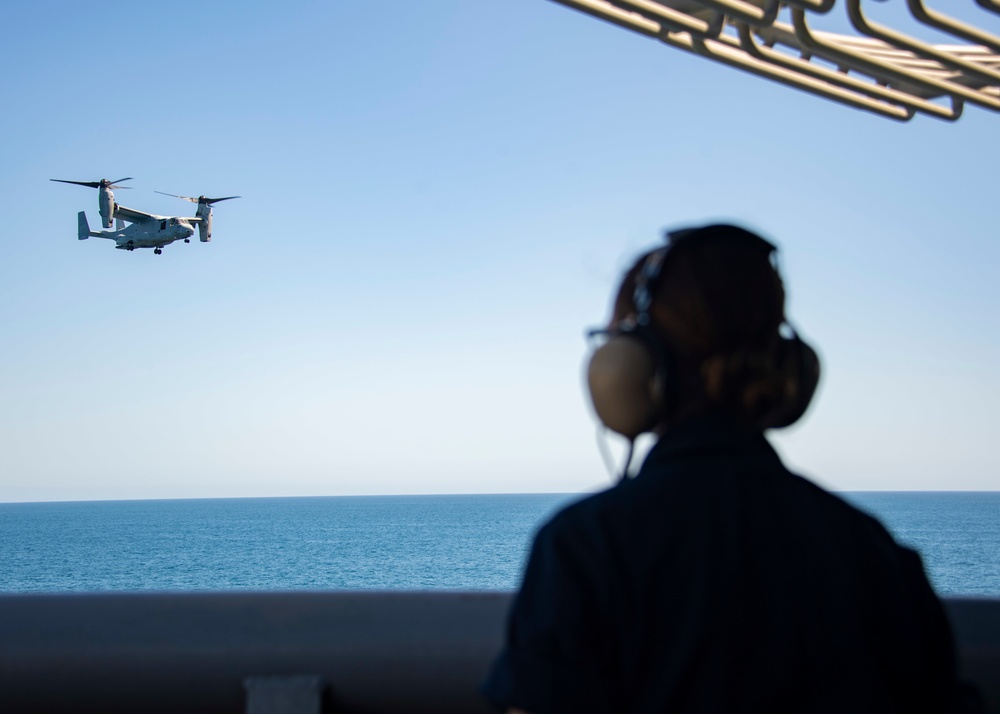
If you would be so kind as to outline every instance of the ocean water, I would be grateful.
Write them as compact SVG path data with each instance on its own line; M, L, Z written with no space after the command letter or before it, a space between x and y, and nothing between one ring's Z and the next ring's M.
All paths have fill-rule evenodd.
M930 580L939 594L1000 597L1000 492L864 492L840 494L859 508L879 518L897 540L917 550L921 555Z
M515 589L534 530L559 507L579 495L486 495L227 499L0 504L0 592L143 590L326 589ZM1000 597L1000 493L842 493L850 501L881 519L899 540L921 551L931 579L940 594Z
M562 495L412 496L223 499L0 504L0 591L35 591L279 589L502 589L516 586L529 538L539 522L571 496Z

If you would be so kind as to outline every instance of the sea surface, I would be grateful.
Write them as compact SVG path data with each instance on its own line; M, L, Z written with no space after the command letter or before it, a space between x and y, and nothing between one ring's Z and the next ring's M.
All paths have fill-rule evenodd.
M0 504L0 592L27 592L137 590L468 589L479 590L517 588L532 534L550 514L580 495L514 495L389 496L80 502ZM866 492L839 494L879 518L899 540L922 553L931 580L940 594L1000 597L1000 492Z

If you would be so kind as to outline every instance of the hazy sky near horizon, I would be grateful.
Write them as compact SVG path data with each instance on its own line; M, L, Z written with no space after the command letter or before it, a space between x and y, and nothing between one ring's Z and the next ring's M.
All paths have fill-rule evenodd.
M608 484L581 384L585 327L603 321L619 273L669 227L730 219L760 231L780 245L792 321L820 350L825 373L818 398L800 424L772 439L791 468L838 490L995 490L1000 460L993 441L1000 393L998 179L1000 115L971 106L954 125L921 116L904 125L859 112L690 56L545 0L423 0L419 2L139 3L11 2L0 7L0 188L6 215L0 270L0 501L379 494L588 491ZM126 206L163 214L191 214L192 205L153 192L244 197L216 206L213 241L128 253L101 239L76 241L76 211L97 225L97 191L48 179L91 180L135 176L116 197ZM1000 34L1000 24L979 12L980 25Z

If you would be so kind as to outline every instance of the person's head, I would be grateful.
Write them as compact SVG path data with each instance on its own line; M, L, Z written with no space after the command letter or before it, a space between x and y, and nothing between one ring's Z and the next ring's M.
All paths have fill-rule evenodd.
M624 277L613 304L608 332L611 339L593 355L588 368L588 381L596 413L609 428L631 438L645 431L657 431L702 414L717 412L758 428L787 425L799 417L809 402L818 380L818 362L814 352L793 334L783 336L785 288L773 262L774 246L754 233L732 225L712 225L668 234L668 245L643 254Z

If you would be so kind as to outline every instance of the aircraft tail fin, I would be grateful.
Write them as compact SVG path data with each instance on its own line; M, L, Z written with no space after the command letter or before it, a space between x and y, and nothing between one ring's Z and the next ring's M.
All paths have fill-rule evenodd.
M91 234L88 222L84 211L78 212L78 240L86 240Z

